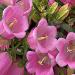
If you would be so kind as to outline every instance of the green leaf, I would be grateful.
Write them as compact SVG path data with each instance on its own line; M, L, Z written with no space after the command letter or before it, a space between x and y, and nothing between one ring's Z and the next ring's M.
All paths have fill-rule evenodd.
M69 25L65 23L61 25L61 29L62 27L65 31L70 32L74 32L74 29Z
M40 2L40 0L33 0L33 3L37 5L38 6Z
M14 47L13 48L9 48L8 51L10 55L11 55L13 60L17 59L16 58L16 51Z
M75 14L75 7L71 8L71 9L70 13Z
M55 0L59 5L60 6L65 5L60 1L62 0Z
M42 13L47 7L48 5L48 0L41 0L40 3L40 4L39 8Z
M59 72L60 72L60 75L64 75L64 72L61 68Z
M58 37L61 37L59 38L64 37L64 34L62 32L58 32Z
M19 68L20 67L24 67L25 63L25 62L22 58L18 63Z
M5 7L5 5L0 4L0 19L2 19L2 14Z
M34 10L33 14L34 13L33 21L34 20L38 21L36 20L39 19L41 17L46 17L46 12L47 14L46 10L48 6L48 0L43 0L39 1L39 0L38 1L34 0L33 3L33 8L32 12Z
M33 8L31 13L30 16L30 20L31 18L34 22L38 22L40 20L41 16L40 17L40 12L34 8Z

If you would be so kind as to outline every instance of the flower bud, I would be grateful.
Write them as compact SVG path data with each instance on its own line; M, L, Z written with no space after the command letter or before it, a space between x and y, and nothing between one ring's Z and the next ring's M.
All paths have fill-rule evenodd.
M65 5L61 7L57 13L56 18L58 21L60 19L61 20L65 19L68 15L69 13L69 9L70 11L68 4L65 4Z
M50 8L49 6L48 13L53 14L56 10L58 6L58 3L56 2L54 2L51 6Z

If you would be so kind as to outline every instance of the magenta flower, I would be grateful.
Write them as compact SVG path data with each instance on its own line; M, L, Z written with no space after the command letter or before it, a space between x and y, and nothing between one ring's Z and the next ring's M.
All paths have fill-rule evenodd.
M35 51L45 52L43 53L50 51L50 50L54 50L55 46L57 40L55 39L57 31L55 26L48 26L48 23L47 22L43 17L38 24L38 26L30 32L29 36L28 37L28 42L31 48L37 50Z
M74 6L75 6L75 0L61 0L61 2L65 3L63 4L69 3L69 5Z
M58 39L57 48L59 51L59 53L56 58L56 62L61 66L62 66L62 67L67 65L71 68L75 69L75 33L71 32L70 32L67 37L66 39L62 38Z
M0 4L10 5L14 5L15 4L17 0L0 0Z
M27 54L28 63L27 63L26 67L29 73L37 75L54 75L53 68L54 64L55 66L55 61L54 56L53 56L49 53L37 53L33 51L29 51Z
M1 53L0 54L0 74L3 75L4 75L4 73L8 70L12 63L11 57L10 59L8 52L7 54L7 52L3 52Z
M26 16L23 16L23 13L18 6L8 6L8 7L4 9L3 14L2 22L0 22L0 27L1 31L0 29L0 34L4 37L8 39L11 39L15 37L18 38L23 38L25 36L26 32L25 32L28 28L28 21ZM12 14L11 15L11 13L12 13Z
M29 15L30 12L32 8L32 0L21 0L17 3L22 10L23 10L24 14L25 15Z

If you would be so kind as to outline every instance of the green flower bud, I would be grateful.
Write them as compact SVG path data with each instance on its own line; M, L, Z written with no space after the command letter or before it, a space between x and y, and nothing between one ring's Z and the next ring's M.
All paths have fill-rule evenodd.
M48 13L51 14L53 14L56 10L58 6L58 4L59 3L55 2L48 8Z
M68 4L66 4L60 8L56 15L56 20L63 20L68 16L70 8L69 8Z

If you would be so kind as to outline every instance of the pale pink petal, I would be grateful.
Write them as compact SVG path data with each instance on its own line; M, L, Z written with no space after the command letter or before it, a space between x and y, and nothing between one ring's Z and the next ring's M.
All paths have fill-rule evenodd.
M28 61L35 61L37 60L37 56L35 52L33 51L28 51L26 55ZM34 59L35 60L33 60L33 59Z
M34 65L33 62L30 62L26 64L26 68L29 73L35 73L36 69L36 65L37 66L34 62Z
M64 49L64 47L65 43L66 45L66 40L63 38L59 38L57 42L56 46L59 52L60 51Z
M71 33L68 33L66 40L69 42L70 41L75 40L75 33L73 32L69 32Z
M75 62L68 62L68 66L72 69L75 69Z
M36 40L36 35L34 29L29 33L29 34L27 38L28 43L30 47L30 48L35 49L36 47L36 43L37 45Z
M42 27L40 26L44 27L42 26L47 26L48 24L46 20L47 19L42 18L39 22L38 24L38 28L39 26Z
M24 38L26 34L25 32L21 32L19 33L13 33L15 37L20 38Z
M0 0L0 3L8 6L9 5L14 5L15 4L17 0Z
M67 65L67 63L64 59L59 53L56 58L56 61L59 66L63 67Z

